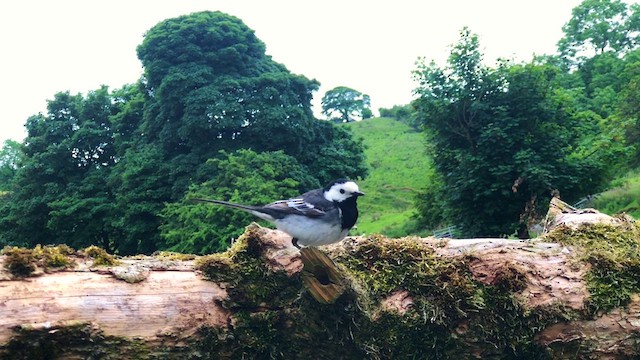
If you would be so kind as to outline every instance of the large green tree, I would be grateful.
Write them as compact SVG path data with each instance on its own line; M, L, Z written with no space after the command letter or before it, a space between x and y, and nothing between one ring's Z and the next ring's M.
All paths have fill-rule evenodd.
M524 65L500 64L496 70L483 65L477 36L465 28L461 33L461 39L453 48L446 68L441 69L433 63L421 62L415 73L419 86L415 91L419 96L415 104L429 136L430 151L442 182L444 212L469 236L499 236L512 234L519 230L521 236L526 236L526 225L536 214L538 204L546 204L552 190L558 190L569 199L578 196L584 189L596 186L593 168L601 164L575 150L579 147L578 128L574 117L575 105L555 89L555 81L558 69L552 66L531 64ZM420 208L429 209L429 204Z
M329 118L333 119L337 122L345 123L353 121L357 118L361 119L371 117L370 100L369 96L351 88L343 86L338 86L326 92L321 101L322 109L322 113Z
M636 46L640 37L640 4L634 4L630 6L620 0L585 0L572 10L572 17L563 27L564 36L558 43L558 47L562 56L571 61L578 61L611 51L620 55Z
M28 135L23 145L24 158L0 204L0 242L4 244L46 244L63 242L76 247L96 244L122 254L149 253L166 246L178 249L197 249L193 246L161 239L159 227L169 232L172 222L164 225L159 215L166 204L181 200L190 186L222 179L222 174L210 171L229 172L229 167L210 167L207 160L227 157L221 151L233 152L239 149L250 149L257 154L270 154L276 158L272 162L267 155L254 157L245 171L260 173L265 184L282 179L281 173L261 171L277 162L279 168L307 174L308 181L290 174L301 186L292 185L298 192L342 176L356 178L366 174L361 143L352 138L351 133L330 123L316 120L311 112L311 98L318 85L316 81L294 74L265 54L265 46L240 19L220 12L201 12L162 21L148 31L137 52L146 72L139 82L110 92L105 86L84 96L61 91L49 102L47 114L32 116L27 122ZM217 248L217 239L209 246L197 246L198 251ZM285 195L277 191L267 192L265 196ZM228 227L242 227L244 223L229 223ZM261 181L252 181L257 189L261 189ZM251 202L265 201L262 197ZM246 193L257 195L257 190Z
M163 21L148 31L143 42L138 48L138 54L145 68L149 97L144 115L143 130L146 142L158 144L167 162L177 161L173 175L177 183L189 185L179 179L192 177L196 167L208 159L218 157L218 151L250 148L256 151L282 151L300 161L305 167L314 167L314 159L307 154L318 141L329 147L333 145L319 136L332 138L336 128L327 129L314 118L311 108L312 93L318 88L318 83L303 76L290 73L285 66L274 61L265 52L265 46L240 19L223 13L206 11ZM346 166L329 172L331 177L356 177L364 174L364 166L354 166L350 160L351 154L337 152L330 160ZM180 197L187 186L183 186L171 195L173 199ZM330 178L320 178L326 182Z
M181 155L197 157L197 164L217 155L219 149L252 148L259 151L272 150L284 150L294 156L302 152L314 120L310 104L312 93L318 86L317 82L294 74L265 54L265 46L240 19L223 13L207 11L165 20L148 31L143 42L138 48L138 55L144 66L150 97L145 111L143 128L149 142L161 143L163 153L170 158Z
M182 201L169 204L162 210L163 224L161 228L164 248L174 251L202 254L220 251L226 249L232 240L243 232L245 226L258 219L244 212L213 205L191 202L191 198L208 198L221 199L233 202L257 205L267 204L275 200L293 197L307 190L320 187L320 183L306 172L295 160L281 151L257 153L251 150L239 150L232 153L222 152L220 159L211 159L202 170L211 174L210 180L192 186Z
M138 183L126 194L145 194L152 190L159 198L151 203L172 202L181 199L190 184L208 181L212 175L202 169L207 160L220 157L220 150L250 149L256 152L282 151L321 183L340 177L357 177L366 175L361 144L353 140L348 132L315 119L311 109L312 94L318 87L318 83L303 76L290 73L285 66L274 61L265 52L265 46L240 19L220 12L206 11L163 21L148 31L143 42L138 48L138 55L145 68L146 91L148 95L141 126L140 147L157 159L147 166L147 181ZM141 229L160 220L150 221L145 215L144 222L133 227ZM125 173L131 173L124 160ZM236 222L230 226L241 226Z
M3 146L0 150L0 192L10 190L10 185L15 176L20 164L22 156L22 151L20 143L10 139L5 141Z
M590 144L590 149L585 153L594 153L591 159L610 153L608 172L624 172L634 154L634 121L627 104L634 104L627 90L632 82L629 66L635 62L640 36L640 4L629 4L618 0L585 0L573 10L571 19L563 28L564 36L558 43L559 58L564 59L561 63L564 69L562 88L575 99L578 109L577 116L582 119L580 126L583 133L583 144Z
M635 167L640 166L640 48L625 57L625 67L620 77L625 80L625 84L618 95L617 111L624 124L624 128L626 141L633 149L631 163Z
M57 93L48 103L46 116L41 114L30 117L26 122L27 136L23 145L24 157L12 183L9 199L0 208L0 229L2 241L6 243L34 245L38 244L65 243L75 246L94 244L109 247L109 223L108 210L114 202L105 182L110 167L115 161L110 122L111 108L110 96L105 86L84 96L72 95L68 92Z

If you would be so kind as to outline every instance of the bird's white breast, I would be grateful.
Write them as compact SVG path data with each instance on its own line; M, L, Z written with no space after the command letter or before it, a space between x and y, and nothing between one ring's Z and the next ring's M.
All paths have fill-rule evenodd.
M278 229L287 233L298 240L298 244L302 246L316 246L325 245L337 242L343 239L348 233L349 229L342 229L341 223L333 224L315 218L309 218L304 216L292 215L274 222Z

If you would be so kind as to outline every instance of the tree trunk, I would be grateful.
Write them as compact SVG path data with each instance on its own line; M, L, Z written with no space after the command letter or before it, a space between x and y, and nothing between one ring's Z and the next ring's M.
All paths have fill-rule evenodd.
M200 257L160 254L119 259L109 266L110 258L95 249L76 252L66 248L4 249L0 277L0 357L8 359L136 359L143 358L172 359L291 359L518 358L572 358L624 359L640 356L640 229L633 219L609 217L596 212L558 209L551 206L547 234L530 241L499 239L452 239L416 238L389 239L381 236L351 237L337 245L300 251L292 247L287 235L252 224L228 252Z

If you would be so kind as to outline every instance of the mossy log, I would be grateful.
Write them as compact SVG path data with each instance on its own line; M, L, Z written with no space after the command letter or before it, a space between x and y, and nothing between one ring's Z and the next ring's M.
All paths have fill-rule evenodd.
M405 359L453 358L550 359L624 359L640 357L640 226L631 218L594 219L593 212L560 211L549 220L550 232L534 240L401 238L391 239L380 236L351 237L335 245L312 251L312 259L304 262L285 234L252 224L227 252L199 257L164 253L130 258L111 258L93 248L77 252L65 247L26 249L7 248L3 252L0 279L0 358L15 359Z

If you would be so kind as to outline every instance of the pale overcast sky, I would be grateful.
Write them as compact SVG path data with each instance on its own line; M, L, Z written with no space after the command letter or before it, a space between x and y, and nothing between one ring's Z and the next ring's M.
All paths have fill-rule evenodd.
M457 42L460 30L466 25L480 37L480 45L490 66L498 56L527 61L534 55L555 54L557 41L563 36L561 28L571 18L571 10L582 2L577 0L458 0L436 1L399 0L391 1L330 0L318 1L284 0L184 0L177 1L127 0L94 1L84 0L7 0L0 3L0 145L8 138L20 141L25 137L24 122L30 115L46 111L46 101L59 91L86 92L104 84L114 89L136 81L143 72L135 51L145 32L162 20L203 10L219 10L237 17L244 21L266 45L267 53L294 73L318 80L322 86L314 96L314 110L319 114L320 100L326 91L337 86L347 86L369 95L374 113L380 108L409 103L415 85L410 77L419 56L444 65L451 45Z

